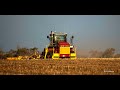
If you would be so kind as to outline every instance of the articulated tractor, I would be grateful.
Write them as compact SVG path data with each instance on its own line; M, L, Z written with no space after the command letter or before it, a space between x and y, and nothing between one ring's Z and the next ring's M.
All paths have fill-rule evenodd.
M43 59L49 59L47 58L51 59L49 58L54 59L67 58L72 59L76 59L76 49L73 44L73 40L74 36L73 35L70 39L70 43L68 42L67 41L67 33L56 32L52 32L52 30L49 36L46 37L50 40L50 41L49 45L45 47L41 55L42 60Z

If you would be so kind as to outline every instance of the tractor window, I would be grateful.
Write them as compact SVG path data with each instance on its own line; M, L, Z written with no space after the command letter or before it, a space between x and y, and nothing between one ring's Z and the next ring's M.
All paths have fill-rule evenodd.
M56 35L55 37L55 41L66 41L66 36L62 35Z

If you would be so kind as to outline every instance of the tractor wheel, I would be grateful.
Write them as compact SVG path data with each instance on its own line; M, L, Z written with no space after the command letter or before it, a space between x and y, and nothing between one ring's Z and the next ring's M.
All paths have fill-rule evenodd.
M48 52L46 57L48 58L52 58L53 53L52 52Z

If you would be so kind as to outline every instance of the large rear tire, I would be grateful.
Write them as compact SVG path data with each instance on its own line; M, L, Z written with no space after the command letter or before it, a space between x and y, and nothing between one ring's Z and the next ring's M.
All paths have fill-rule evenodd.
M46 58L52 58L53 52L48 52Z

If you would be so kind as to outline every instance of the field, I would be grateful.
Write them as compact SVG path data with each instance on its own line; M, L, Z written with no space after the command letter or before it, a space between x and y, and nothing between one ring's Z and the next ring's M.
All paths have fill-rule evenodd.
M55 60L10 60L0 60L0 75L120 75L120 58L108 58L110 59L104 58L79 58L81 59L71 60L67 59Z

